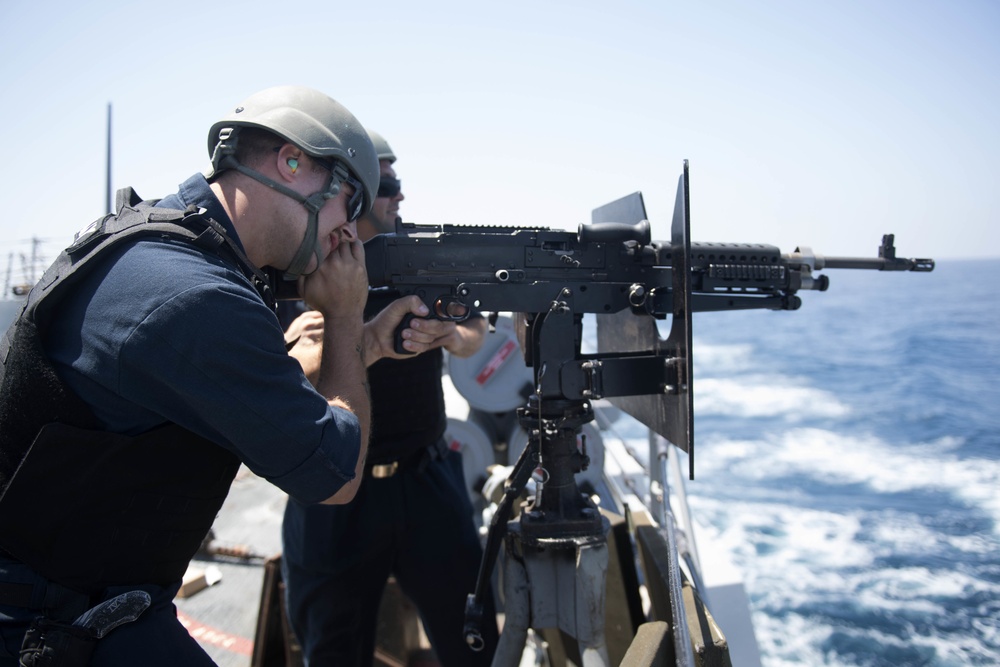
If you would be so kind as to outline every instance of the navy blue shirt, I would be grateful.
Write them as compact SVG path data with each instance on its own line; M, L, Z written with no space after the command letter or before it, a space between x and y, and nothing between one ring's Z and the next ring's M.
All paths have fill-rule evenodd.
M176 423L231 450L255 473L267 479L304 504L326 499L352 478L360 447L360 426L354 413L331 406L307 381L298 362L287 355L279 322L248 280L235 266L218 256L179 241L148 237L112 252L62 303L46 334L46 350L61 377L88 404L105 429L134 436L167 422ZM237 232L204 177L196 175L181 184L178 192L160 201L159 206L182 209L190 204L204 209L238 242Z

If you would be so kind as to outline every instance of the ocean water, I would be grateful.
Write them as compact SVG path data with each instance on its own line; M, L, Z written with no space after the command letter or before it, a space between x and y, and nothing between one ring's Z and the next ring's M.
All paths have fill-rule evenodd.
M1000 664L1000 284L1000 260L943 261L929 274L833 270L829 292L804 292L801 310L694 314L695 480L686 484L692 511L716 548L725 548L744 575L764 667L800 665L951 667Z

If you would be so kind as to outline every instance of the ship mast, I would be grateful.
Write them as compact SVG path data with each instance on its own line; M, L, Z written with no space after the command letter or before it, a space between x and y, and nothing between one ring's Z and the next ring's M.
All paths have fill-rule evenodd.
M110 101L107 106L107 142L106 153L106 199L105 212L112 212L111 168L112 148L111 140L112 126L112 106Z

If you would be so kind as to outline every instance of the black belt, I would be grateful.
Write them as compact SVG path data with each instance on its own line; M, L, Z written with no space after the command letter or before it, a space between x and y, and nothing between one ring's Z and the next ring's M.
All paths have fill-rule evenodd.
M92 597L67 588L53 582L49 581L42 584L0 582L0 605L29 609L46 610L55 618L65 620L74 618L78 616L94 604ZM44 585L46 589L37 591L37 598L35 588Z
M370 462L365 465L365 476L370 478L379 479L389 478L403 471L414 469L420 474L430 462L444 457L449 450L443 438L433 444L395 460L375 463Z
M24 584L0 582L0 605L27 608L31 607L32 595L34 586L31 584Z
M40 578L31 583L0 581L0 605L30 609L50 609L54 614L62 612L74 618L93 605L93 598L89 595L69 588L47 579ZM0 549L0 557L14 563L21 563L5 550Z

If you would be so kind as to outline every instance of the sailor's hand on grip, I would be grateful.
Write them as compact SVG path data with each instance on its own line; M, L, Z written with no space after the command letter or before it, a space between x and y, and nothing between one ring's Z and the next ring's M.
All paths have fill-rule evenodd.
M404 342L403 333L406 329L410 328L413 321L417 316L411 313L406 313L394 331L393 338L393 348L396 353L403 355L411 355L416 354L404 348Z
M474 339L459 335L458 324L468 320L472 312L469 308L459 301L451 298L441 298L436 301L432 313L425 317L418 317L411 313L404 316L394 334L394 352L403 355L410 355L436 348L443 347L460 356L467 356L475 352L481 344L482 337L480 332ZM415 344L421 345L423 349L418 350L413 347L404 347L405 340L411 340Z
M368 366L383 357L404 358L429 350L434 340L434 336L419 329L412 328L412 322L421 320L429 315L429 309L418 296L411 295L392 302L365 325L366 335L366 362Z

